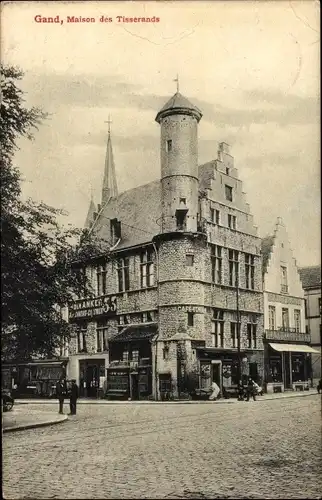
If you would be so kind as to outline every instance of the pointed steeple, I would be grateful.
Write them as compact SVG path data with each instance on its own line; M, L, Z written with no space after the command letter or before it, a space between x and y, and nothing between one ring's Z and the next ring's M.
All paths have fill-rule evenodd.
M84 229L90 229L93 223L95 216L96 212L97 214L97 209L95 204L93 200L93 196L91 194L91 199L87 215L84 227L86 228Z
M108 201L110 197L116 197L118 194L117 182L116 177L114 160L113 153L111 138L111 133L110 126L111 122L109 117L108 124L108 136L106 153L104 175L102 193L102 206Z

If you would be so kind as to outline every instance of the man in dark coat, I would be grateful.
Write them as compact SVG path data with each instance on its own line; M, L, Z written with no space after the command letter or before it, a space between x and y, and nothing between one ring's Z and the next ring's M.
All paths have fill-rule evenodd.
M247 401L249 401L251 396L252 396L254 401L256 401L256 390L254 385L254 381L250 378L248 379L247 390Z
M72 383L70 391L70 415L76 415L76 409L77 401L79 393L77 383L76 385L76 380L72 380Z
M67 385L66 380L63 376L56 385L56 394L59 401L59 413L62 414L63 414L63 410L64 400L66 398L67 394Z

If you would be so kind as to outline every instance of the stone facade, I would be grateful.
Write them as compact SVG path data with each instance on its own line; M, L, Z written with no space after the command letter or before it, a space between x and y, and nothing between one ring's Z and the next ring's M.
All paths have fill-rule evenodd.
M109 223L116 217L121 223L120 240L104 258L88 266L88 273L94 294L103 300L88 310L80 311L71 319L76 326L75 335L71 342L69 376L79 377L79 363L83 358L104 360L106 369L111 361L111 346L130 326L139 329L149 323L156 325L155 334L146 339L151 355L153 397L159 399L162 395L162 379L170 378L170 391L175 398L204 383L201 367L202 356L208 357L210 373L213 366L231 366L235 373L230 380L232 385L236 384L236 364L238 360L238 330L235 326L240 325L240 344L241 354L246 362L244 373L254 376L252 370L255 364L258 378L263 379L263 302L261 244L228 144L220 144L217 159L198 167L198 124L202 113L177 93L158 114L156 119L161 129L161 181L133 190L132 206L130 191L118 197L118 203L111 199L92 223L92 230L105 236L109 233ZM81 352L80 332L86 336L86 352ZM112 296L116 305L115 309L104 312ZM106 352L102 352L100 333L104 329ZM223 373L216 372L219 384L223 383ZM213 373L208 381L215 380Z

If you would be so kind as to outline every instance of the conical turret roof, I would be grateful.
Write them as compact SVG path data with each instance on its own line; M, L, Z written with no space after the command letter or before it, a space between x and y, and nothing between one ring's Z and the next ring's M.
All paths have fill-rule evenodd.
M186 114L194 116L197 119L198 123L202 116L202 112L188 100L188 99L178 92L172 96L166 103L158 113L155 119L159 124L163 117L173 114Z

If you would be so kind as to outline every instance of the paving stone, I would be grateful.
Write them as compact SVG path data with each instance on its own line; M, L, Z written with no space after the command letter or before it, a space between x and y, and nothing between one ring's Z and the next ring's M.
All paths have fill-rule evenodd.
M77 415L62 425L29 430L3 436L3 490L5 499L37 499L64 498L68 499L191 498L319 498L322 490L320 432L320 397L314 395L304 398L293 398L234 405L79 405Z

